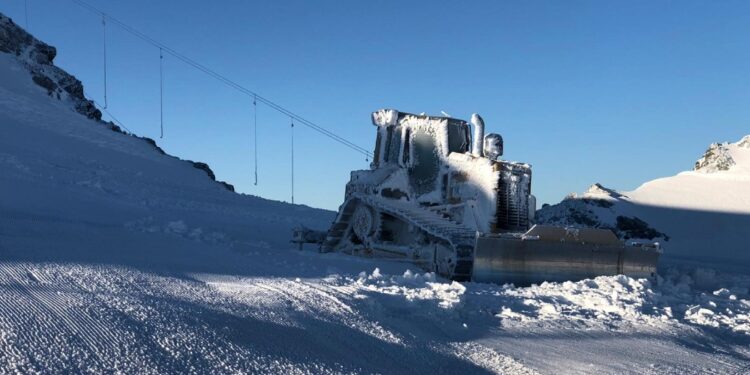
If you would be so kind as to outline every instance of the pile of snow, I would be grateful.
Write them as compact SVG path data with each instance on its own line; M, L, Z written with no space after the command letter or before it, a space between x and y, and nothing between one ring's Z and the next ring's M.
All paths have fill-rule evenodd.
M415 273L410 270L406 270L402 276L384 278L377 267L370 275L364 272L360 273L357 283L367 290L393 295L402 295L409 301L437 301L439 306L445 308L454 308L461 300L461 296L465 293L466 287L456 281L448 283L441 281L437 281L434 273Z
M719 328L750 336L750 276L744 275L730 275L719 273L713 269L695 268L688 271L672 268L667 271L659 280L659 289L661 295L657 302L664 306L669 306L676 316L688 323L700 326Z
M635 326L669 329L681 324L719 328L735 333L750 336L750 276L719 275L712 269L686 269L670 268L654 282L644 279L635 279L625 276L605 276L575 282L547 283L525 287L505 285L445 283L436 279L433 273L420 274L407 270L401 275L383 275L377 267L372 273L361 272L358 277L333 276L327 280L331 285L352 287L360 299L375 298L379 295L397 296L407 303L411 314L430 316L439 315L461 327L486 318L490 314L496 318L496 323L507 328L531 327L622 330L629 330Z
M556 324L572 324L589 328L592 324L602 327L612 328L621 323L654 325L655 322L666 321L672 318L669 308L659 308L654 302L659 296L652 289L651 283L646 280L637 280L623 276L614 276L576 282L552 283L545 283L527 288L518 288L506 287L501 294L512 303L502 307L498 315L506 325L515 326L537 321L556 322Z

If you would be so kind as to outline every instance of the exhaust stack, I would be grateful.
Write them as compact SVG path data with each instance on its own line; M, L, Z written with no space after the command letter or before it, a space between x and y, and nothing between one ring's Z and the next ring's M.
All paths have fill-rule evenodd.
M474 127L473 143L472 150L472 154L477 157L483 157L484 128L485 127L484 122L481 116L475 113L471 116L471 123Z

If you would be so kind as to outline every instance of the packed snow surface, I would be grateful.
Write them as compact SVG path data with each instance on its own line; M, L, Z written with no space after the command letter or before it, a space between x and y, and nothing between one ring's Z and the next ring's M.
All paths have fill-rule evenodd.
M631 192L623 193L633 200L645 204L685 208L697 210L716 211L746 214L750 213L750 136L746 136L736 143L711 144L706 154L722 155L722 158L702 158L699 162L702 166L694 171L683 172L675 176L655 180L648 182ZM728 164L727 169L719 167Z
M652 282L619 276L524 287L450 282L403 263L294 250L289 246L290 230L297 225L323 229L334 219L331 212L231 193L190 164L161 153L142 140L117 132L74 111L69 103L47 96L13 55L0 53L0 373L374 373L647 374L749 373L750 369L750 281L747 276L691 267L667 267L660 278Z

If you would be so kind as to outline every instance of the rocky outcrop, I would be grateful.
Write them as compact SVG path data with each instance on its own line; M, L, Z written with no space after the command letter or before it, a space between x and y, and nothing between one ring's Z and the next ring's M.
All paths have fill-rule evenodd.
M616 221L615 231L618 235L620 237L627 240L632 239L645 239L649 240L662 239L669 242L669 236L649 226L649 224L637 217L617 216Z
M233 185L223 181L217 181L215 175L210 167L206 163L200 162L196 162L188 160L188 162L192 164L194 168L202 170L208 175L208 177L222 185L224 188L233 192L236 190Z
M591 185L584 194L585 196L594 197L600 196L604 197L615 198L619 198L623 195L613 189L607 188L599 183L594 183L596 184Z
M101 120L102 113L96 108L93 102L85 98L83 86L79 80L53 64L54 59L57 53L55 48L37 39L17 25L9 18L0 13L0 52L14 54L20 62L26 66L31 73L33 82L45 89L50 96L59 100L70 100L76 111L91 119Z
M735 162L730 153L726 143L712 143L701 158L695 163L694 168L695 171L706 173L712 173L720 171L725 171L729 170L731 166L735 165Z

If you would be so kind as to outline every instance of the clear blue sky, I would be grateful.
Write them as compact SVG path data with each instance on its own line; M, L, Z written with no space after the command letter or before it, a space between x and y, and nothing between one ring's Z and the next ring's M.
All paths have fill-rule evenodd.
M534 190L540 202L557 202L568 192L581 191L596 181L621 190L634 189L644 181L689 169L710 142L737 139L750 132L750 1L473 1L208 1L87 0L94 5L169 46L368 149L374 144L374 129L369 120L370 111L384 107L438 114L441 110L463 119L478 111L487 121L489 130L503 134L507 159L530 162L534 167ZM172 155L209 162L219 178L235 184L240 192L289 201L289 120L262 106L259 113L260 185L252 186L252 113L249 99L168 56L166 60L166 137L158 142ZM137 134L158 138L158 50L112 25L109 29L109 109ZM29 0L29 29L39 38L59 48L56 63L81 78L89 95L102 100L101 19L65 0ZM308 129L297 126L296 201L318 207L335 208L343 200L343 189L350 170L368 166L361 156ZM2 0L0 10L24 26L24 0Z

